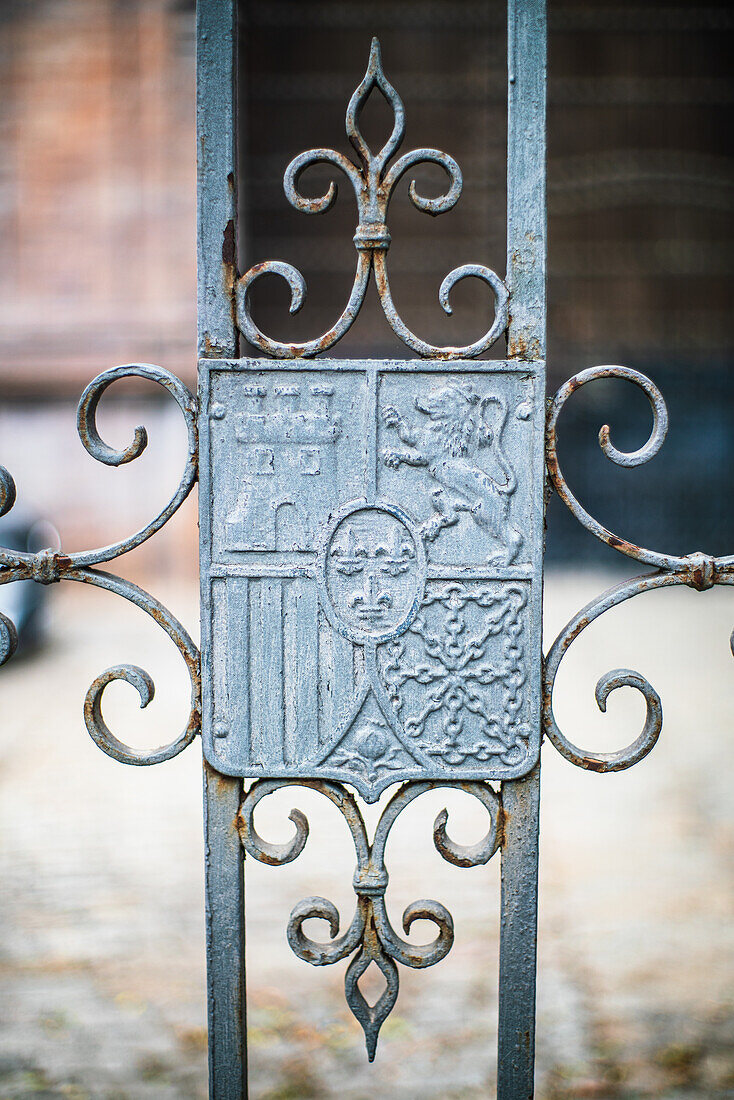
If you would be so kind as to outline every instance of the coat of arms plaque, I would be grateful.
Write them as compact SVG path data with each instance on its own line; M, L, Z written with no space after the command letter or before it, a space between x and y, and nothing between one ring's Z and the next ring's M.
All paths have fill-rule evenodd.
M542 365L526 361L277 361L202 360L201 473L210 507L202 528L203 654L213 674L204 676L204 747L209 762L223 773L245 776L330 778L350 782L367 801L375 801L387 786L405 779L512 779L527 773L537 760L539 744L543 441Z

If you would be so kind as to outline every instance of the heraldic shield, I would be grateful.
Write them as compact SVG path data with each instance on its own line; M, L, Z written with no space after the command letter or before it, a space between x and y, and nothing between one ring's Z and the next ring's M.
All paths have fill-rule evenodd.
M543 540L543 398L534 364L499 361L460 363L328 361L279 364L269 360L201 361L201 473L211 505L201 533L205 616L201 651L212 673L204 676L204 741L207 758L220 772L250 777L338 779L352 784L369 803L391 784L407 779L514 779L533 768L539 749L540 557Z
M242 360L202 360L201 475L211 505L202 525L203 643L204 747L208 761L221 772L231 775L338 779L352 784L367 801L375 801L389 785L408 779L512 779L527 773L537 761L539 748L543 439L542 373L534 363L494 361L459 362L326 360L288 363Z

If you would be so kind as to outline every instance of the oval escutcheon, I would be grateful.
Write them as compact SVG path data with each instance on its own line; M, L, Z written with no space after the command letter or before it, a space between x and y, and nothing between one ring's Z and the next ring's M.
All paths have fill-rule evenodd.
M397 505L385 502L369 504L361 500L347 503L333 516L321 545L319 556L319 584L322 606L331 624L342 634L357 644L380 643L405 631L418 611L425 584L426 564L424 547L416 526L410 517Z

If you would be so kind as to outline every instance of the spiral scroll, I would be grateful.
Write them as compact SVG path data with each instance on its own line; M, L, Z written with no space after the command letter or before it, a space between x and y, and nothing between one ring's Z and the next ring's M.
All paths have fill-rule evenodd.
M140 457L147 444L147 433L143 426L136 427L132 442L122 450L115 450L103 441L97 428L96 415L100 400L108 387L121 378L136 377L156 382L172 395L184 417L188 439L187 460L178 486L168 503L152 521L128 538L98 549L68 554L48 549L35 554L0 548L0 584L29 579L45 584L68 580L88 584L116 594L141 608L163 629L179 651L186 665L191 685L191 700L188 721L179 736L165 746L149 751L136 750L118 739L107 726L102 713L102 697L108 684L116 680L125 681L137 690L144 708L154 696L154 683L145 671L133 665L119 665L105 671L89 686L84 707L84 719L90 736L103 751L121 762L138 765L154 764L178 755L193 739L200 730L200 670L198 650L181 624L156 600L137 586L114 575L91 567L111 560L139 546L164 526L185 500L196 480L198 455L195 400L189 391L174 375L159 367L147 364L131 364L104 371L84 391L78 409L78 430L82 443L91 456L106 465L119 466ZM17 644L15 626L4 616L0 614L0 665L11 656ZM9 473L0 466L0 515L10 512L15 500L15 485Z
M240 836L246 852L258 861L272 865L285 865L302 853L310 832L306 816L296 808L288 815L296 828L291 841L279 845L265 841L254 827L255 806L264 798L282 788L297 785L317 791L338 807L350 830L358 859L353 882L357 902L353 919L344 933L339 936L340 920L337 909L327 898L309 897L296 904L289 917L287 939L296 956L316 966L329 965L353 955L345 976L345 993L349 1007L364 1030L369 1061L374 1060L380 1028L395 1004L400 981L395 961L412 968L430 967L445 957L454 942L453 917L441 903L424 899L414 902L405 909L401 923L406 936L416 920L428 920L438 929L435 939L426 945L415 945L399 936L390 922L385 903L388 875L385 864L385 850L390 830L405 807L422 794L441 787L460 789L478 799L487 811L491 824L485 837L473 846L459 846L446 835L447 810L439 812L434 827L434 844L444 859L462 868L485 864L499 847L501 811L499 796L488 785L474 782L407 782L393 795L381 815L371 844L356 800L342 785L323 780L258 780L250 788L242 804L238 820ZM359 980L372 961L379 967L388 985L374 1007L368 1004L359 988ZM304 922L315 918L324 921L329 928L330 942L316 942L303 932Z
M385 315L395 334L418 355L436 358L473 358L485 352L507 328L509 292L498 274L483 265L466 264L447 274L439 290L439 303L446 314L452 314L449 296L454 285L465 278L476 277L490 286L494 299L494 321L484 336L468 346L434 346L415 335L401 319L394 305L388 279L387 254L391 240L387 225L387 212L394 187L407 171L419 163L437 163L448 176L448 189L439 197L427 198L417 192L415 181L410 181L409 198L417 210L435 217L449 210L457 203L462 191L462 175L456 160L440 150L424 148L405 153L387 170L387 165L402 143L405 129L405 110L399 95L383 73L379 43L375 37L372 42L367 72L349 102L346 114L346 133L360 161L359 167L340 152L322 147L301 153L292 160L283 175L286 198L295 209L306 214L324 214L335 204L338 185L332 180L325 194L314 198L304 197L297 188L304 169L323 162L341 170L350 182L356 197L359 219L354 238L357 255L357 267L351 293L341 316L329 330L311 341L287 343L268 337L255 323L250 313L249 290L254 282L267 273L284 278L291 292L290 313L298 313L305 299L306 285L301 273L286 261L272 260L255 265L239 279L236 292L239 329L253 345L278 358L312 357L331 348L349 330L363 303L372 271ZM393 131L382 149L373 155L359 127L359 116L370 94L377 88L393 110Z
M630 767L645 757L655 745L662 729L662 705L659 697L648 681L637 672L623 668L606 674L597 683L595 695L600 710L605 712L608 696L620 687L630 687L640 692L647 706L644 728L637 738L625 748L609 753L586 752L568 740L557 725L553 708L553 689L560 663L572 642L600 615L634 596L653 589L685 584L699 591L718 585L734 585L734 556L717 558L698 552L683 556L674 556L641 547L613 533L593 518L579 502L566 482L557 456L557 420L569 396L588 383L600 379L618 379L631 382L645 394L651 406L653 425L648 441L638 450L628 453L618 450L611 442L609 425L603 425L599 433L599 445L608 459L622 467L635 467L648 461L658 453L667 433L668 415L663 396L651 380L641 373L622 366L600 366L580 372L561 386L549 404L546 440L546 461L550 479L560 497L578 521L596 537L625 556L654 567L656 571L615 585L585 607L565 626L552 645L545 660L543 713L545 733L561 754L575 765L597 772L619 771Z

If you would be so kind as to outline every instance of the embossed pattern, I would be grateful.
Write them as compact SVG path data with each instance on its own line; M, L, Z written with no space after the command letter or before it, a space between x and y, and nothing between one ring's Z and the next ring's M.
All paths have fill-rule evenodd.
M528 773L538 756L540 710L540 593L543 405L539 364L484 361L462 371L420 363L323 360L286 369L266 360L202 361L201 461L210 485L211 513L202 524L202 569L209 577L211 614L204 619L204 650L213 667L204 684L204 750L213 767L234 775L318 778L352 783L366 800L375 801L390 784L409 779L507 779Z
M520 615L527 602L527 592L518 585L466 585L455 582L432 586L422 601L421 612L408 628L408 635L385 645L386 658L381 673L395 708L402 718L408 737L429 741L426 751L450 767L464 765L467 760L487 761L496 756L508 766L523 761L527 753L529 728L526 716L523 722L523 689L527 676L522 640L523 624ZM472 627L469 605L482 610ZM499 696L493 699L490 690L495 685L502 687ZM427 697L414 689L420 684L428 687ZM429 736L432 725L438 735Z
M402 321L394 304L388 278L387 255L391 240L386 222L389 203L394 187L406 172L422 162L440 164L449 178L449 189L437 199L420 196L413 180L408 191L415 208L434 217L453 208L462 193L462 175L456 160L439 150L424 148L405 153L388 168L389 163L402 143L405 127L405 110L399 95L383 73L379 43L375 37L372 42L367 72L349 102L346 114L346 133L359 158L359 167L341 153L324 147L300 153L287 167L284 178L285 196L295 209L307 214L324 214L335 204L338 186L332 181L325 194L317 198L305 198L297 188L304 169L322 162L342 170L354 189L360 219L353 238L357 254L357 266L350 298L340 318L327 332L312 340L300 343L285 343L269 337L258 328L250 313L249 290L254 282L266 274L275 274L286 280L291 292L290 313L301 310L307 289L302 274L288 262L272 260L254 265L237 283L237 316L239 329L253 345L278 358L310 357L331 349L350 328L362 306L372 272L386 318L399 339L419 355L440 358L476 358L489 348L507 328L508 290L500 277L485 265L469 264L456 268L445 277L439 289L439 301L445 313L451 315L450 294L456 283L470 276L480 279L491 288L494 299L494 322L485 335L470 345L458 347L438 347L419 338ZM384 97L393 111L394 123L390 137L378 153L372 153L360 130L359 116L368 98L376 88Z

